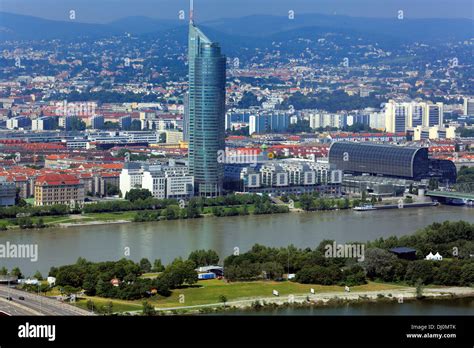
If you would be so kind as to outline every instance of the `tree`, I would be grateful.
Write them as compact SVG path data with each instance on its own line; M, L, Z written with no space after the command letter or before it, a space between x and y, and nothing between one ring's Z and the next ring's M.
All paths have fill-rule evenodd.
M113 305L112 301L108 301L107 304L106 303L104 310L105 308L105 313L109 315L111 315L113 312Z
M18 268L20 267L16 267L14 268L13 268L10 274L13 276L19 277L17 278L19 279L23 278L23 276L20 269Z
M163 272L165 268L162 263L161 259L156 259L154 262L152 270L154 272Z
M125 196L125 199L130 201L133 202L134 202L140 199L143 200L148 199L146 198L151 198L152 196L151 192L147 189L143 189L135 188L127 192Z
M393 281L394 272L394 268L397 261L397 257L393 254L385 250L378 248L370 248L365 251L365 257L362 265L367 273L367 276L372 279L380 278L385 281Z
M47 226L45 224L43 218L39 218L36 223L35 226L37 228L43 228Z
M147 258L142 258L139 263L141 271L144 273L150 272L152 267L152 266L150 262Z
M110 183L107 183L106 186L106 194L107 196L111 196L118 195L119 193L119 188L117 186Z
M415 284L419 279L424 284L429 284L433 282L434 275L433 262L425 260L418 260L412 262L408 265L405 278L409 284Z
M198 203L196 199L191 199L189 202L187 207L186 208L186 217L189 218L196 218L201 216L200 213L200 211Z
M461 271L461 283L466 286L472 286L474 283L474 263L470 262L462 266Z
M0 275L6 275L8 274L8 270L7 268L3 266L0 270Z
M314 208L314 204L312 196L305 194L300 197L300 201L301 207L303 210L308 211L312 210Z
M220 295L219 297L219 301L223 303L224 305L225 308L226 306L226 304L228 300L226 296L224 295Z
M67 130L76 131L82 131L86 129L86 125L84 121L79 118L79 117L74 116L69 118L70 122L70 128Z
M244 92L242 98L238 104L239 109L240 108L247 109L251 107L252 106L257 106L261 105L256 95L251 92Z
M152 316L156 314L156 312L155 308L146 301L144 301L143 304L142 315L147 316Z
M22 189L18 188L16 190L15 202L15 206L24 207L28 204L26 202L21 196L21 190Z
M364 203L366 202L367 198L367 191L365 190L363 190L362 193L361 201Z
M33 277L40 281L44 280L43 279L43 277L41 273L39 272L41 271L36 271L36 272Z
M196 267L206 266L211 265L215 265L219 262L219 257L217 253L213 250L197 250L192 252L191 252L188 258L188 260L192 261Z
M194 268L194 263L188 260L184 261L179 258L173 261L165 270L160 277L165 281L166 281L170 288L176 288L181 286L185 284L191 285L197 282L197 273Z
M85 277L82 287L87 295L90 296L95 296L96 292L96 288L98 281L95 275L90 273L88 273Z
M261 269L265 272L268 279L273 279L271 280L279 279L283 276L284 270L283 266L280 263L273 261L269 262L267 262L262 264Z
M415 292L416 294L416 298L418 299L422 299L424 298L423 293L423 281L421 278L417 280L415 284L416 288Z
M171 220L178 219L180 215L180 210L179 206L175 205L168 205L162 212L162 216L167 220Z

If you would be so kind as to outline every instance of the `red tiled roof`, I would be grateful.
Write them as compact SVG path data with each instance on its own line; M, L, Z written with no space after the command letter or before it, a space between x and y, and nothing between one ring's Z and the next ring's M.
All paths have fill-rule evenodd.
M56 186L59 185L76 185L80 183L77 177L71 175L65 174L47 174L37 178L36 183L41 185L43 184Z

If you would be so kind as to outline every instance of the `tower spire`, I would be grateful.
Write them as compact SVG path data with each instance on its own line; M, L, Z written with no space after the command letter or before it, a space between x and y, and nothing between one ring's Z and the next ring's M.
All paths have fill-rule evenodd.
M194 0L190 0L190 23L193 24L194 18Z

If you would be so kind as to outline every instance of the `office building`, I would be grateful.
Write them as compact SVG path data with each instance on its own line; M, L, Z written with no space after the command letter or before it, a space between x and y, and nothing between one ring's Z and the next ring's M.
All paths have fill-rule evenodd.
M33 131L54 130L56 127L56 119L53 117L39 117L37 118L32 120L31 127Z
M399 101L391 100L385 104L385 123L386 131L392 133L404 132L411 128L421 126L425 127L442 126L443 124L443 103L420 102L414 101Z
M6 127L11 130L18 129L29 128L31 125L31 120L29 117L23 116L17 116L12 118L11 118L6 121Z
M463 107L463 113L465 116L469 116L474 115L474 97L466 97L464 98Z
M84 203L84 184L82 184L78 178L72 175L64 174L49 174L38 177L35 183L35 189L34 204L37 206L56 205L55 204L67 205L73 208L78 208Z
M341 114L319 113L314 114L310 114L309 118L310 124L311 129L325 128L342 128L348 125L348 119L347 115Z
M165 132L166 136L166 143L169 144L178 144L183 141L183 132L177 131L169 131L169 130Z
M96 129L99 130L104 128L104 116L102 115L95 115L90 118L90 126L92 129Z
M121 130L130 130L131 128L132 122L132 118L130 115L126 115L119 118L119 125Z
M200 196L217 196L222 195L224 171L224 164L217 161L218 152L225 149L225 94L226 72L226 57L222 55L220 45L210 40L191 20L189 27L189 50L188 54L189 76L189 164L190 174L195 178L195 188Z
M183 130L183 139L185 142L189 142L189 92L185 92L187 93L184 96L184 111L182 128Z
M249 135L255 134L274 133L283 132L287 131L290 124L290 115L286 113L270 113L272 114L267 114L251 115L249 118Z
M16 185L14 182L8 182L6 177L0 177L0 206L11 206L15 205L16 195L17 190Z

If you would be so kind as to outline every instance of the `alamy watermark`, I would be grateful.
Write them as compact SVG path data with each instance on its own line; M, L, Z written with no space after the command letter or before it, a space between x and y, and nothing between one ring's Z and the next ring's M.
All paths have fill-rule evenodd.
M333 244L329 244L325 245L325 258L356 258L360 261L364 261L365 257L365 244L337 244L334 240Z
M19 258L30 259L31 262L37 262L38 258L38 244L13 244L7 241L5 244L0 244L0 258Z
M55 103L56 111L58 115L65 116L95 116L96 114L97 102L67 102L65 99L64 101Z
M231 164L249 164L252 166L256 166L258 162L258 150L254 149L250 149L245 151L231 150L221 150L217 151L217 159L218 163Z

